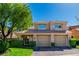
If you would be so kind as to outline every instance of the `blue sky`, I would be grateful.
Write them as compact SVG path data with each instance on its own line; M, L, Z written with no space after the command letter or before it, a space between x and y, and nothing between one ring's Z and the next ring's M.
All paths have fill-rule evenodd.
M55 20L58 21L67 21L69 26L77 25L78 23L78 22L75 18L75 16L79 17L79 4L75 3L77 4L67 4L69 3L64 4L60 3L61 4L56 3L58 4L54 3L48 3L50 4L44 3L33 3L29 4L29 6L32 12L33 23L34 22L46 21L46 22Z

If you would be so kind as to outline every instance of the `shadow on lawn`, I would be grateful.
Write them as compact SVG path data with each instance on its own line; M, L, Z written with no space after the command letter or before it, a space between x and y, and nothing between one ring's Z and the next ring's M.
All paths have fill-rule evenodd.
M64 51L64 49L73 49L70 47L36 47L35 46L34 51Z

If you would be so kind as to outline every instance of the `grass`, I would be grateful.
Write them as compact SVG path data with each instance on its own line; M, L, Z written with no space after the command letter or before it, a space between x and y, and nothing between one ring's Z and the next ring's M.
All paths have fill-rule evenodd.
M32 55L33 49L21 48L10 48L2 55L5 56L28 56Z

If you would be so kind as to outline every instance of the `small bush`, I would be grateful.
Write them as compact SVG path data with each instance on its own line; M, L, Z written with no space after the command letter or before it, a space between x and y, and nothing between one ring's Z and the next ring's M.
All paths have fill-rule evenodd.
M51 42L51 46L53 46L54 48L55 44L54 42L53 42Z
M76 48L79 49L79 46L77 45L76 44Z
M34 41L30 41L29 44L30 47L35 47L36 46L36 42Z
M78 40L70 40L69 43L71 47L75 48L76 46L76 41Z
M75 38L71 38L71 40L78 40Z
M19 40L15 39L17 40L11 40L9 41L10 47L14 47L18 48L23 46L23 40Z
M77 40L76 43L76 45L79 45L79 40Z
M79 49L79 45L76 45L76 48Z
M2 53L6 51L9 47L9 43L6 41L0 40L0 53Z

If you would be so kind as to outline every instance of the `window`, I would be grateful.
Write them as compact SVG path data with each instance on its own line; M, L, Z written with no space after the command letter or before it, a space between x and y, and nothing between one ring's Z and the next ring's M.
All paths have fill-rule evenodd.
M61 24L54 24L52 27L52 29L56 29L57 30L62 29L62 28Z
M39 26L38 24L38 29L46 29L46 24L40 24Z

